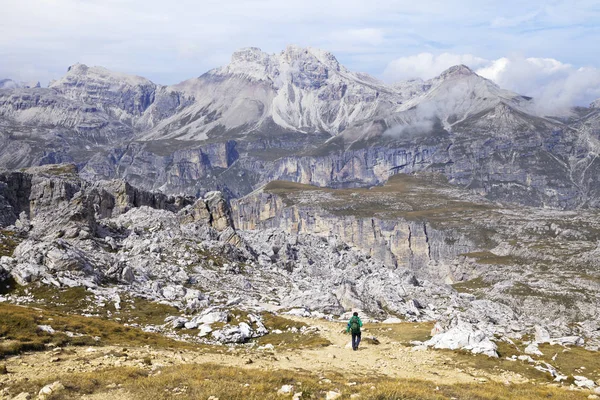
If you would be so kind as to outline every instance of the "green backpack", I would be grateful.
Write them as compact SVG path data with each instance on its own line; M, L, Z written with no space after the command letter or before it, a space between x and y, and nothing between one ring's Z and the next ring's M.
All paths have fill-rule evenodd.
M360 329L359 320L357 317L353 316L350 321L350 331L355 334L360 333Z

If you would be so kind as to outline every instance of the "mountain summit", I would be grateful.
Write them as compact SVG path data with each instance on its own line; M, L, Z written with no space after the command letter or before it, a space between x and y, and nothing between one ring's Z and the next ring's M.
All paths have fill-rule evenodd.
M172 86L161 86L141 77L113 72L103 68L74 64L64 77L51 83L50 88L26 88L6 82L0 92L0 165L10 169L57 162L75 162L86 180L123 178L143 188L196 195L220 188L230 197L243 196L271 180L281 179L316 185L342 187L380 184L396 173L432 170L446 175L450 182L469 188L492 199L562 208L600 205L600 167L596 161L599 117L595 109L575 109L569 119L538 115L534 100L504 89L460 64L427 81L414 80L388 85L367 74L349 71L329 51L290 46L272 55L254 47L236 50L228 64Z

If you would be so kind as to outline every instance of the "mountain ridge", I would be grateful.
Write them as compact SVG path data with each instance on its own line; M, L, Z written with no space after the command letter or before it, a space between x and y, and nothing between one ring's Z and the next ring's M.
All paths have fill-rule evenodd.
M383 184L392 173L431 170L445 174L452 183L485 193L490 199L561 208L595 207L600 184L593 174L600 169L594 157L600 124L594 108L572 109L571 116L550 118L537 112L535 100L500 88L463 65L453 66L429 81L413 80L389 86L368 75L347 70L330 52L291 45L279 53L268 54L255 47L235 51L229 64L172 86L158 85L145 78L112 72L103 68L74 64L63 78L52 82L49 88L20 88L0 90L0 166L11 169L56 162L75 162L86 179L126 179L143 188L196 195L218 188L231 198L243 196L271 180L282 179L323 186L344 187Z

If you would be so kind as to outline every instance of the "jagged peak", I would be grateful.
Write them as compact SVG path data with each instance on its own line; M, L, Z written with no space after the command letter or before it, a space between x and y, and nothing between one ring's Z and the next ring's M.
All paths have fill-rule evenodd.
M312 58L315 59L331 68L339 70L340 64L334 55L330 52L321 49L310 47L303 47L295 45L288 45L285 50L281 52L281 55L289 62L308 60Z
M600 98L597 99L591 103L590 104L590 108L599 108L600 110Z
M243 48L237 50L232 53L231 59L231 63L246 62L256 62L261 63L270 56L259 48L255 47L247 47Z
M336 70L340 70L340 64L333 54L325 50L309 47L303 47L296 45L288 45L285 49L279 53L271 54L267 53L256 47L248 47L239 49L233 52L231 59L231 63L224 68L230 71L238 66L244 65L246 66L251 65L267 67L272 66L278 66L283 62L290 64L298 64L311 63L316 61Z
M465 76L478 75L474 72L468 67L466 65L460 64L461 65L456 65L451 67L444 71L439 75L439 78L445 78L454 77Z

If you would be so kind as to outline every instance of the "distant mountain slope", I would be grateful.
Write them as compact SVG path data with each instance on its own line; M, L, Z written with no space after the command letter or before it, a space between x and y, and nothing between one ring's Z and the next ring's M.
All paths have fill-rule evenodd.
M143 188L198 195L217 188L231 197L241 197L271 180L282 179L321 186L342 187L382 184L391 174L431 170L445 174L451 182L497 200L557 208L597 207L600 190L600 167L597 162L599 129L597 101L588 108L573 109L570 115L554 117L539 114L533 99L505 90L460 64L427 81L413 80L387 85L368 75L347 70L331 53L317 49L289 46L278 54L268 54L254 47L235 51L229 64L173 86L160 86L146 79L79 64L73 65L64 77L51 83L49 88L29 88L5 79L0 88L0 166L15 168L54 162L76 162L86 180L124 178Z
M174 138L189 140L206 139L217 132L236 130L243 133L259 130L273 123L284 130L307 133L325 133L336 135L353 123L389 113L404 98L399 93L368 75L350 72L337 61L330 53L311 48L305 49L289 45L283 53L270 55L256 48L243 49L233 54L229 65L209 71L198 78L189 80L168 88L194 98L194 104L162 122L153 130L144 135L143 139Z

